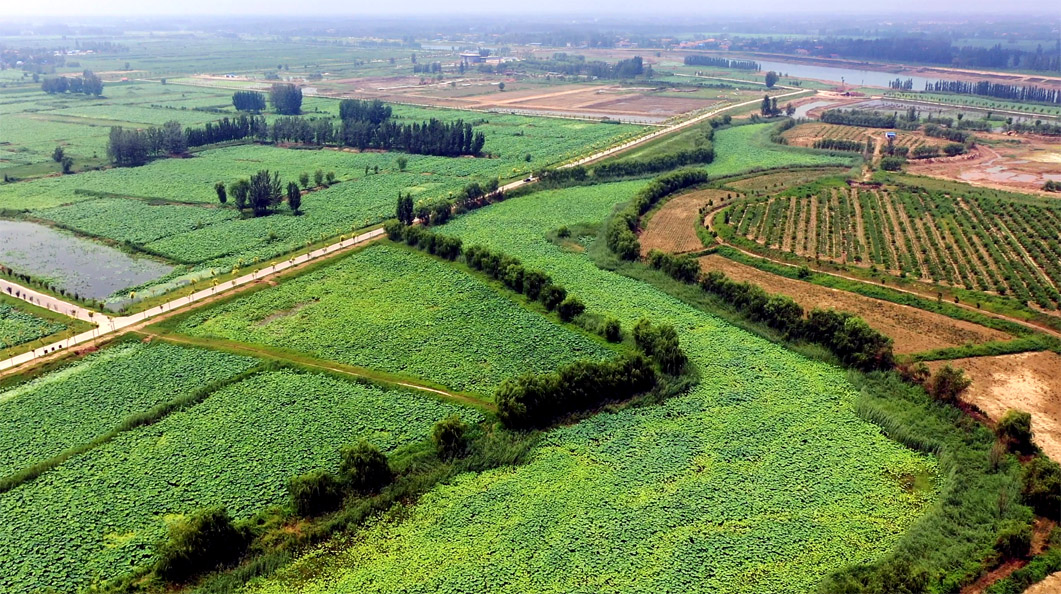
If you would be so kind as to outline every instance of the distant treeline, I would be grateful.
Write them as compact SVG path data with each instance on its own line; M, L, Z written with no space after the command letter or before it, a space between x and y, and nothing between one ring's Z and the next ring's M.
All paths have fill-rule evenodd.
M782 39L774 40L750 39L736 44L730 49L785 53L795 53L799 50L818 56L834 56L896 62L941 64L960 67L999 68L1045 71L1061 71L1061 41L1046 50L1040 45L1033 51L1016 48L1004 48L1000 43L990 47L956 46L948 39L905 36L872 39L862 38L843 38L819 39L811 44L801 39Z
M1026 86L1002 84L983 81L972 83L960 81L940 80L933 83L927 82L925 86L925 92L942 92L977 95L1017 101L1037 102L1055 104L1061 104L1061 91L1031 85Z
M684 61L684 65L701 66L710 66L724 68L754 71L761 71L761 67L759 63L751 60L732 60L725 58L698 54L685 56Z
M103 81L90 70L85 70L80 77L70 77L62 76L44 79L41 86L42 90L49 94L60 94L69 93L101 96L103 89Z
M949 128L945 128L935 124L930 123L923 126L924 133L928 136L946 139L956 143L967 143L972 141L972 134L965 131Z
M866 150L867 145L857 141L842 139L837 139L824 138L814 141L813 148L818 149L843 151L862 152Z
M529 59L520 62L520 66L531 69L566 75L576 75L607 79L614 79L633 78L639 76L651 77L653 73L651 66L645 66L641 57L637 56L619 61L613 64L601 61L594 61L586 62L584 56L576 55L556 54L552 60Z
M1005 127L1007 130L1024 133L1031 133L1052 136L1061 136L1061 124L1051 124L1042 122L1038 120L1032 124L1021 122L1016 122L1008 123Z

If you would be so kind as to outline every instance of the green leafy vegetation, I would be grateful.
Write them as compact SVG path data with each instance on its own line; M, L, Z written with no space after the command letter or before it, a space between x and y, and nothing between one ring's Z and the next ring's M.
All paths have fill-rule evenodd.
M391 391L317 374L279 370L264 372L217 390L195 406L173 413L152 424L129 431L0 496L0 518L10 528L0 536L0 589L14 594L52 588L63 591L76 590L96 579L114 579L138 565L154 562L154 543L167 533L167 523L202 508L224 506L234 519L244 519L272 504L283 504L288 498L288 479L316 468L338 471L340 447L364 438L386 451L425 440L436 421L457 413L466 421L477 422L480 415L431 398L402 391Z
M66 325L57 321L39 317L19 306L0 301L0 350L24 344L56 333L66 329Z
M200 337L229 339L306 352L318 357L388 372L422 378L461 391L469 391L487 397L502 380L525 371L547 372L579 358L603 359L612 353L606 346L569 329L565 329L520 306L517 297L501 293L461 268L396 245L375 245L353 254L338 262L264 290L191 315L175 327L177 331Z

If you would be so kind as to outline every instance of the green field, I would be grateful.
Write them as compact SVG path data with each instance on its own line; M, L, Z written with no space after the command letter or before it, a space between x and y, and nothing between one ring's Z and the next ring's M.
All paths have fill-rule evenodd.
M579 358L599 359L610 356L611 351L594 340L557 325L512 301L504 289L495 289L453 264L446 263L423 253L392 245L374 245L332 264L275 286L192 315L177 326L176 331L199 337L229 339L310 353L317 357L386 372L421 378L454 389L489 396L500 381L524 371L547 372Z
M74 591L97 580L117 577L150 559L153 546L165 533L167 521L203 507L222 504L236 517L245 518L269 505L285 502L287 479L317 467L337 470L340 448L364 438L386 451L425 439L434 423L455 412L469 421L479 420L478 414L423 396L345 381L322 375L285 370L264 372L222 388L193 407L173 413L154 424L119 434L114 440L70 460L42 476L0 496L0 521L7 527L0 535L0 591L17 594L47 590Z
M0 185L0 210L25 211L33 218L58 224L77 233L120 243L181 265L167 276L136 287L123 287L122 296L132 289L143 298L160 294L182 285L237 266L279 257L314 242L377 223L393 215L397 193L411 193L418 202L448 197L471 182L523 176L534 169L608 145L638 132L640 127L552 119L395 106L395 119L421 121L427 118L476 120L486 135L487 158L453 158L373 152L360 153L328 149L300 150L253 144L202 151L187 159L160 159L138 168L115 168ZM242 218L231 205L219 206L214 188L217 182L231 183L262 168L278 172L285 181L296 181L300 173L335 172L337 183L304 196L300 216L293 215L285 206L269 217ZM338 107L337 101L317 99L315 105L325 113ZM408 159L405 171L399 169L398 157Z
M584 253L564 251L546 239L546 233L562 225L598 221L642 185L632 182L538 193L470 213L444 227L442 231L519 256L529 266L543 269L584 300L591 310L618 316L626 327L644 315L677 327L685 351L701 373L701 383L691 392L656 406L607 414L547 434L526 465L467 476L430 492L417 506L373 526L352 541L327 546L251 592L425 592L465 590L563 592L806 592L829 571L884 555L935 497L933 490L904 489L901 477L934 474L935 462L882 437L879 428L860 419L852 409L855 393L839 369L800 356L693 308L645 284L597 268Z
M0 478L52 458L68 449L85 444L117 427L127 418L247 370L258 363L252 359L207 350L184 348L163 344L147 346L133 343L107 349L61 370L0 393L0 427L5 439L0 444Z
M751 124L718 130L714 136L715 160L705 168L712 177L721 177L756 169L767 169L790 166L839 165L850 165L853 160L849 157L842 157L816 153L804 150L796 150L773 143L768 139L775 124Z
M56 320L46 319L33 314L16 304L10 304L5 301L0 301L0 350L17 346L66 330L68 326Z

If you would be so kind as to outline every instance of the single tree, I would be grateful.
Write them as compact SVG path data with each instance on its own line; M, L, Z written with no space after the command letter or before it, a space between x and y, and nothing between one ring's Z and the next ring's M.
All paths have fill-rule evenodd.
M282 199L282 186L278 173L271 173L267 170L261 170L251 176L248 198L249 204L256 216L264 216Z
M298 215L301 203L301 192L298 185L294 182L289 182L287 186L287 198L289 206L293 213Z
M467 448L467 426L457 415L452 415L435 424L433 429L432 436L439 457L444 460L448 460L462 456Z
M408 225L412 224L414 216L414 207L411 195L403 195L399 190L396 215L401 224Z
M498 85L498 89L503 92L505 88L505 83L503 82L499 82Z
M314 174L314 182L316 187L322 186L324 181L324 174L321 169L317 169Z
M334 171L329 171L326 175L325 177L328 185L330 186L335 181L336 175Z
M386 457L379 449L366 441L362 441L355 446L346 448L341 452L340 469L340 475L343 480L351 489L363 493L368 493L376 491L390 482L393 476Z
M777 73L773 71L769 71L765 76L765 84L767 88L773 88L778 81L779 77Z
M771 105L770 96L764 95L760 108L760 112L762 116L766 117L771 115Z
M308 189L309 185L309 174L306 172L302 172L299 176L299 182L304 189Z
M404 172L408 164L408 160L405 156L397 158L397 164L400 172Z
M64 156L60 163L63 174L68 174L72 172L73 158L66 156Z
M52 158L56 163L60 163L64 156L64 149L60 146L56 146L55 150L53 151Z
M236 207L241 211L247 207L248 203L250 184L246 179L242 179L230 185L228 193L232 196Z
M218 197L219 203L224 204L227 202L227 195L226 188L224 183L219 181L215 185L215 191Z

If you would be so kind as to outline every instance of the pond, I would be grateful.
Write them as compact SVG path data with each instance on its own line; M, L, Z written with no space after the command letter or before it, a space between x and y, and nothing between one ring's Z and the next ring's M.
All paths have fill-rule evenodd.
M0 220L0 263L18 273L25 274L54 286L90 299L104 299L127 288L161 278L173 270L173 266L151 259L133 257L117 249L90 241L43 225L21 221Z
M847 86L865 86L888 87L890 82L898 78L904 80L913 79L913 90L918 91L923 90L926 82L934 82L948 77L942 75L932 78L928 78L890 72L818 65L764 60L753 58L760 64L763 71L773 71L793 77L830 81L841 83L841 77Z

